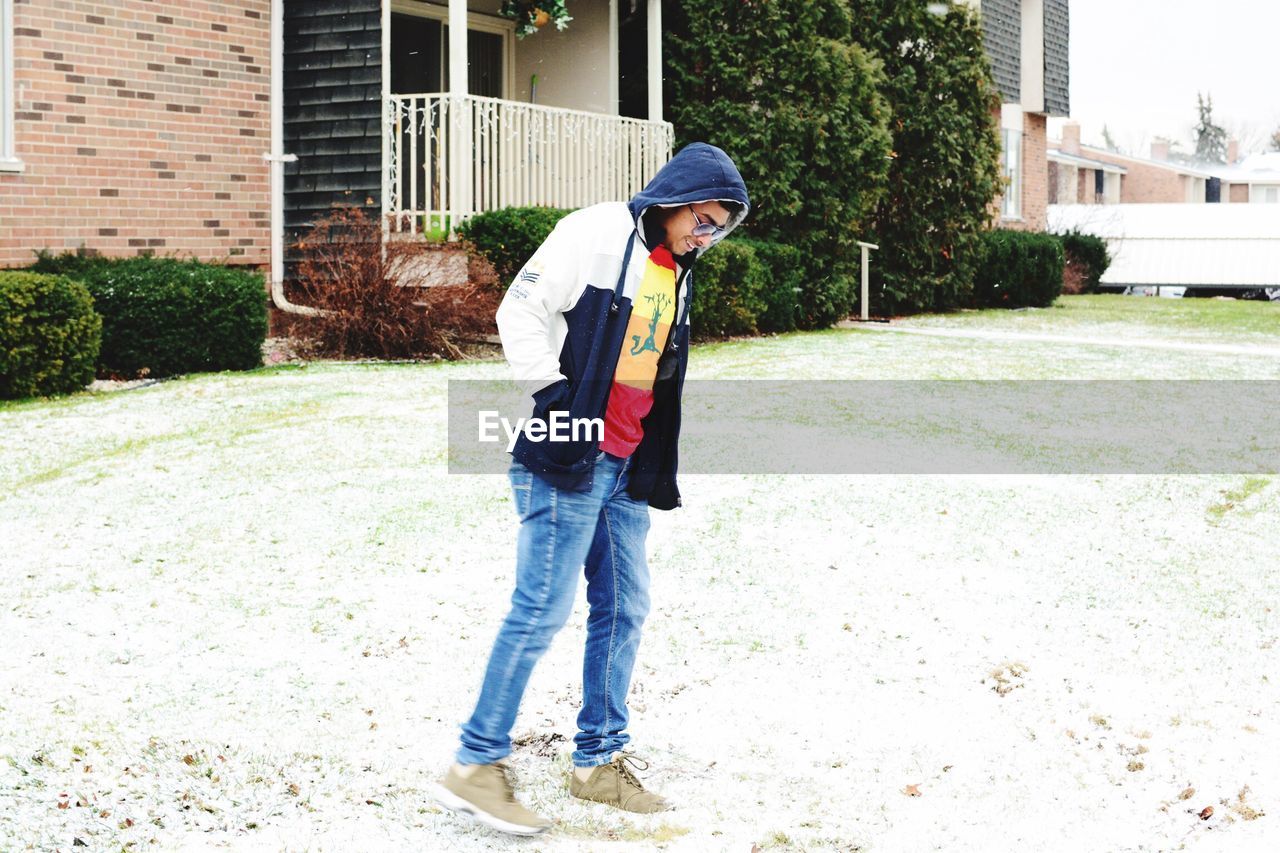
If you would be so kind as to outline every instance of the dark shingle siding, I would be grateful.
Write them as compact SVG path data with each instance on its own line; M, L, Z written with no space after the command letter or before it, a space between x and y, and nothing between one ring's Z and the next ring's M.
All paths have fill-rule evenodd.
M370 198L378 211L381 204L381 0L310 0L284 3L284 151L298 155L298 162L285 164L285 216L286 242L292 243L315 221L337 204L365 205Z
M1021 51L1021 12L1019 0L982 0L980 13L983 29L985 48L991 63L994 80L1005 102L1010 103L1020 102L1021 97L1020 89L1021 73L1020 63Z
M1045 112L1051 115L1065 116L1070 114L1069 83L1069 19L1068 0L1044 0L1044 21L1045 25L1044 48Z

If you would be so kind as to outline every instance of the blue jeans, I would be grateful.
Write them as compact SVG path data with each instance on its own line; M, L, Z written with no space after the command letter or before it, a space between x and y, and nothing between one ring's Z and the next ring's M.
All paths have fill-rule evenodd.
M602 453L595 466L590 492L563 491L543 481L518 462L512 464L509 474L520 525L517 551L516 584L510 610L502 624L489 659L476 710L463 726L457 761L463 764L495 763L511 753L510 734L530 673L572 611L579 569L585 570L589 608L583 675L583 701L572 760L579 768L604 764L628 742L626 698L640 640L641 627L649 609L649 574L644 552L649 523L648 502L632 500L627 494L628 460Z

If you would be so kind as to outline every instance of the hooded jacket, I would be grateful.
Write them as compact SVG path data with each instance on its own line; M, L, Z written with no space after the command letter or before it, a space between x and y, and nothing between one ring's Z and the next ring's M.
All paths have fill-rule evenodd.
M496 315L505 355L517 381L534 399L533 417L547 419L554 412L566 412L571 419L603 419L635 295L649 254L644 215L651 207L674 207L702 201L731 201L741 206L726 225L723 236L741 223L750 208L744 181L729 157L720 148L695 142L680 150L628 204L607 201L566 215L513 280ZM645 500L656 509L672 509L681 503L676 481L681 394L686 370L693 285L691 270L705 247L678 257L676 319L659 360L652 409L642 421L644 436L633 454L628 491L632 499ZM563 442L533 441L524 433L517 440L511 455L536 475L558 487L578 491L590 490L599 442L590 438Z

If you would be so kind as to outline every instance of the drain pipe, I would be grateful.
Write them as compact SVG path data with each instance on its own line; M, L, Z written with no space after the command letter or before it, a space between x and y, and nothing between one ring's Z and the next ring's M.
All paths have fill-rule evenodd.
M284 186L283 163L297 161L297 154L283 154L283 0L272 0L270 28L271 40L271 64L270 95L271 117L271 151L262 156L269 163L270 185L271 256L270 276L272 301L276 308L287 312L308 315L317 315L323 313L315 308L293 304L287 300L284 290L284 227L283 218Z

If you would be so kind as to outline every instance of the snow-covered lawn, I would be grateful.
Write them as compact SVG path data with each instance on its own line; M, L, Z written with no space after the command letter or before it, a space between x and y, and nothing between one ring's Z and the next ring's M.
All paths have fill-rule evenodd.
M445 474L446 380L504 376L503 365L312 365L247 374L200 376L122 392L0 407L0 849L485 850L770 850L964 851L1273 850L1280 835L1280 483L1268 476L684 476L685 509L655 515L650 541L654 604L632 693L634 749L653 766L645 778L680 808L645 818L571 800L565 782L580 676L584 602L535 673L516 730L515 766L524 801L557 821L554 833L528 842L499 837L432 805L426 789L446 767L510 591L515 525L505 478ZM1113 316L1095 326L1078 318L1060 330L1073 342L1011 339L1007 319L957 318L953 327L992 337L946 338L857 328L698 348L691 359L696 378L1280 378L1280 360L1248 350L1280 347L1280 311L1256 302L1261 320L1238 337L1228 328L1189 335L1224 351L1130 349ZM1143 340L1187 341L1184 325L1143 324ZM1035 332L1056 329L1045 311Z

